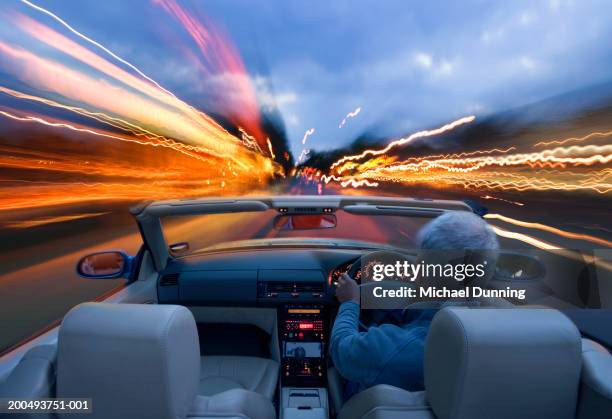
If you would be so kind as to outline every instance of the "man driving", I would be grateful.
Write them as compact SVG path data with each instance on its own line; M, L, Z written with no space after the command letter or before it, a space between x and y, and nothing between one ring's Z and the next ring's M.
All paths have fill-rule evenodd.
M400 311L400 321L395 324L386 323L371 327L365 332L359 331L360 303L360 287L354 280L345 274L339 280L336 290L336 296L341 304L333 326L330 344L330 354L336 368L342 377L348 381L344 389L344 401L363 389L379 384L388 384L411 391L424 390L423 362L425 341L430 323L437 309L419 310L414 309ZM424 250L463 250L468 249L497 250L499 246L495 232L483 219L472 213L460 211L453 211L441 215L424 226L417 235L417 245Z

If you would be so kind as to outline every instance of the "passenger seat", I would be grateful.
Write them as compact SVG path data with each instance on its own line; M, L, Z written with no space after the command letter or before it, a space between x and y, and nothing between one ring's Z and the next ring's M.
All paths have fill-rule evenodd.
M574 324L559 311L547 309L473 309L456 307L439 310L432 322L425 347L425 392L410 392L396 387L381 385L372 387L354 396L343 405L338 419L417 419L448 419L529 418L584 419L609 417L612 406L612 380L608 379L612 368L612 358L606 350L598 345L582 341L579 333Z
M87 415L88 419L128 418L137 419L230 418L275 419L275 410L270 400L258 393L238 388L216 393L211 391L206 397L198 395L201 365L198 337L195 321L191 312L183 306L163 305L85 303L74 308L65 316L59 331L57 369L56 398L92 398L92 413ZM68 413L59 417L73 418Z

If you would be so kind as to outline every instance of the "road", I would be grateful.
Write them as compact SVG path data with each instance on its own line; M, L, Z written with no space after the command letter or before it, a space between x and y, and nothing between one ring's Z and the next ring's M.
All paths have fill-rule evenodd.
M3 235L1 244L3 248L0 258L0 316L1 322L0 351L26 338L61 317L73 306L83 301L93 300L121 285L124 280L85 280L75 274L75 264L83 254L109 249L122 249L134 255L142 242L124 203L79 210L91 213L102 214L91 219L82 219L18 231L14 236ZM188 241L192 249L217 244L220 240L227 241L254 238L281 237L306 237L305 232L280 232L272 228L272 219L276 214L272 211L264 213L244 214L227 214L170 221L166 227L167 242ZM377 242L406 247L413 247L415 234L424 223L425 219L402 219L398 217L368 217L339 213L337 229L318 230L311 237L345 238ZM583 241L570 240L547 232L514 226L497 219L491 219L491 223L507 230L518 231L547 242L552 241L568 248L594 244ZM509 216L529 218L529 213L500 204L492 202L491 211L502 211ZM301 182L288 190L294 194L318 194L317 185ZM528 243L501 237L502 246L506 248L520 248L531 247ZM345 189L342 194L363 194L370 191ZM329 186L323 193L336 194L338 190Z

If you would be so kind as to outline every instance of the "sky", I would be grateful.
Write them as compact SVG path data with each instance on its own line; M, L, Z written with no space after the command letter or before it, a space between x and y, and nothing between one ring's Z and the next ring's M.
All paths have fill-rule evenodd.
M297 157L304 148L326 150L341 147L366 131L392 137L439 125L459 117L472 114L481 117L579 88L611 80L612 71L612 4L604 0L487 1L481 0L448 1L290 0L203 0L179 2L187 9L220 28L239 50L263 110L280 112L286 128L292 153ZM70 0L38 0L38 4L54 12L82 32L102 43L146 72L187 102L203 109L213 109L207 93L220 79L229 92L233 80L224 80L222 75L206 78L178 52L194 41L152 0L80 2ZM362 111L339 129L340 120L359 107ZM301 142L305 132L315 128L304 147Z

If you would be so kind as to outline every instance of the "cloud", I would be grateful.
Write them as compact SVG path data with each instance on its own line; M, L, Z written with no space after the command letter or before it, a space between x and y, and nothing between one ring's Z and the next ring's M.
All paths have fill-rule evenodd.
M533 23L536 19L536 17L532 12L528 11L524 11L520 14L519 19L519 23L524 26L528 26Z
M454 64L450 61L446 59L434 59L433 55L427 53L419 52L414 55L414 61L418 67L428 71L432 76L448 76L452 74L454 70Z
M271 82L268 78L260 75L254 77L253 82L257 92L257 96L260 104L265 111L272 111L283 107L287 105L296 103L298 100L298 96L295 92L291 91L275 92Z
M294 126L294 127L299 125L300 121L297 115L293 114L289 114L285 116L285 120L289 126Z
M439 65L437 72L440 75L451 75L453 72L454 68L454 64L448 61L444 60L442 60Z
M267 106L277 106L285 119L294 153L299 153L304 129L317 127L317 148L333 148L349 141L362 129L372 129L393 135L399 135L469 113L493 113L601 81L612 73L612 63L605 42L612 34L612 8L589 0L580 3L561 0L531 3L464 1L461 7L439 7L427 2L418 7L408 8L399 1L383 2L380 8L372 9L363 2L346 2L336 8L306 7L298 2L287 8L275 7L283 1L279 1L264 9L255 22L268 60L269 74L257 86L260 101ZM353 130L338 131L338 118L357 106L365 106L363 116ZM237 22L235 28L245 27Z
M520 66L521 66L526 70L530 71L531 72L535 70L537 66L535 61L529 57L527 56L521 56L518 61L519 61Z
M415 54L415 63L419 66L425 69L429 69L431 68L433 64L433 60L432 56L426 53L418 52L420 53Z

